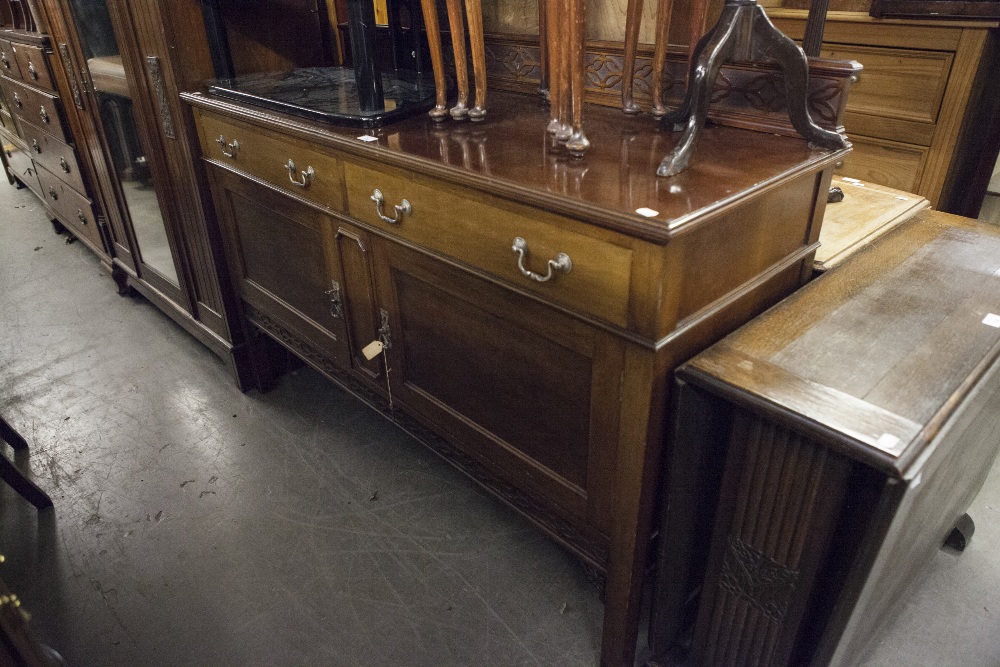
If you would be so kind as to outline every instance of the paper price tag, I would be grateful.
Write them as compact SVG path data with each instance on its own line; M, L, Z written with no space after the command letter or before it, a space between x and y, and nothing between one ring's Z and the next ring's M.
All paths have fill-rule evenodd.
M359 140L365 142L371 142L378 141L378 138L374 136L368 135L363 135L365 136L360 136L356 138Z
M384 347L382 342L378 340L374 340L362 349L362 353L368 361L373 359L383 351Z
M1000 328L1000 315L991 313L986 316L982 322L984 324L996 328Z

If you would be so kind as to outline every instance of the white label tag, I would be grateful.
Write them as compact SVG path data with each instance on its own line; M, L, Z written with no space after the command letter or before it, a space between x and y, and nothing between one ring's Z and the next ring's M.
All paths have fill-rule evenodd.
M986 316L982 322L984 324L996 328L1000 328L1000 315L991 313Z
M370 343L363 348L362 353L366 359L370 361L380 354L383 350L383 342L376 340Z
M363 135L365 136L361 136L357 137L358 140L366 142L373 142L378 140L378 138L374 136L368 135Z
M862 182L858 179L850 177L842 177L841 180L851 183L859 183Z
M883 433L876 441L877 445L884 449L891 450L897 446L900 442L900 438L888 433Z
M636 213L645 217L656 217L659 213L659 212L650 208L642 207L635 210Z

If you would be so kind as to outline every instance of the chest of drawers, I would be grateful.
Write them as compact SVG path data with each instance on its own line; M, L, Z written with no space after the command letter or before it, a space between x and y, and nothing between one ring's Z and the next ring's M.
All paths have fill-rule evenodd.
M10 33L10 38L0 39L0 87L11 123L0 128L5 145L12 147L6 157L13 176L30 189L43 201L52 218L104 258L108 256L104 239L81 172L73 140L55 84L47 38L43 35Z

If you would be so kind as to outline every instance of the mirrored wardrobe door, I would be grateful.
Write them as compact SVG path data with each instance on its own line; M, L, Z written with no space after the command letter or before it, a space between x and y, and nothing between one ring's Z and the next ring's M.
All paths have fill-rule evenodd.
M140 277L176 300L182 300L175 250L164 215L163 179L157 177L163 172L156 159L155 148L143 130L141 108L145 90L123 52L107 0L67 0L85 62L80 64L93 94L92 113L104 137L108 153L108 168L113 174L118 194L119 207L131 231L133 254Z

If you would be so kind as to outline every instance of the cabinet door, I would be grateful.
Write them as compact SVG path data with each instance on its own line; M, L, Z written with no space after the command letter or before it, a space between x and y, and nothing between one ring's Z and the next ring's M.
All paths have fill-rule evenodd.
M300 202L219 168L210 168L211 181L226 250L236 286L248 307L248 316L273 334L297 341L297 352L307 357L317 354L343 368L349 367L349 351L344 304L346 294L334 242L338 233L335 219Z
M373 263L373 241L371 237L355 227L338 220L330 243L335 265L340 271L338 282L340 286L343 311L350 354L350 368L356 376L371 383L380 391L384 389L384 367L379 358L367 359L362 352L366 345L379 338L382 318L374 288Z
M433 257L391 242L384 242L378 266L378 284L388 315L386 356L393 396L462 451L462 457L470 457L496 481L485 483L503 496L507 487L525 489L542 514L553 512L573 526L592 556L604 547L611 523L611 488L618 435L620 379L624 353L622 344L608 333ZM507 499L516 504L524 499Z

